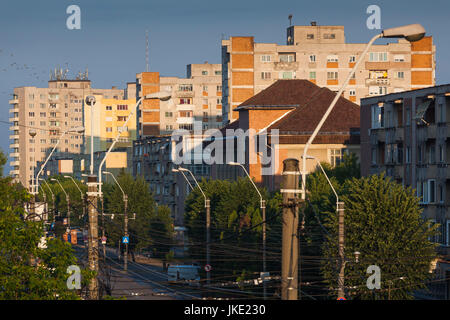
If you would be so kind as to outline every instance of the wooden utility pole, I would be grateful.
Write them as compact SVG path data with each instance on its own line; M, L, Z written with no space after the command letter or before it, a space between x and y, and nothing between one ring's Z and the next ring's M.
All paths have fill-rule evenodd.
M299 253L298 220L298 205L301 200L298 196L301 192L299 188L299 160L290 158L283 161L283 180L282 184L283 188L281 192L283 196L282 234L282 265L281 288L281 296L282 300L297 300L298 294L298 260Z
M344 251L345 247L344 232L345 232L344 227L344 202L337 202L338 224L338 246L339 244L338 250L340 261L339 263L340 267L338 279L338 297L345 297L344 285L345 265L345 256Z
M206 264L210 266L210 201L209 199L205 199L206 217ZM210 282L211 276L211 271L210 271L208 272L207 273L207 283L209 286Z
M97 201L97 176L93 175L88 175L88 192L87 194L89 203L88 206L89 223L88 244L88 254L89 268L91 271L95 271L95 276L91 280L89 284L89 299L94 300L99 300L98 281L97 277L99 268L98 259L98 224Z
M126 194L123 195L124 207L124 236L129 238L128 235L128 219L127 210L128 198ZM128 251L128 240L125 244L124 257L124 271L127 271Z

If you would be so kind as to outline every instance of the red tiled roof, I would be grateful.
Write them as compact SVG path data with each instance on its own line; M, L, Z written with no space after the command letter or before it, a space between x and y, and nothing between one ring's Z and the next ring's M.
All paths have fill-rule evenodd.
M312 133L334 98L337 94L327 88L321 88L307 80L294 79L296 80L279 80L267 88L238 106L237 110L252 107L296 106L296 108L286 116L270 126L268 129L279 129L281 134L291 134L296 135L301 134ZM360 120L360 107L356 104L342 97L341 97L323 125L319 133L354 133L359 134Z

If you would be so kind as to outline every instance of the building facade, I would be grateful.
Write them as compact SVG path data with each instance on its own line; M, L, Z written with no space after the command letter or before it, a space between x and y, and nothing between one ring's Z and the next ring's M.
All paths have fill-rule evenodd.
M19 87L14 89L13 99L9 100L11 118L9 119L12 125L10 129L11 133L10 138L10 164L12 168L10 174L16 182L21 182L25 187L29 187L37 161L43 161L48 148L52 148L64 132L74 127L84 126L84 97L88 95L99 95L106 99L124 99L124 90L116 89L92 89L90 80L49 80L48 88L26 87ZM73 153L82 153L84 146L84 136L79 134L68 134L59 142L58 151ZM30 130L36 130L36 136L30 136Z
M363 176L384 172L388 176L407 187L415 189L423 210L423 217L440 225L440 235L432 240L440 244L439 252L446 258L440 261L439 265L443 274L447 273L446 278L450 278L450 172L448 166L450 162L450 85L439 86L370 98L362 99L361 106L361 172Z
M157 99L144 99L139 107L137 122L138 134L138 138L168 134L177 129L181 129L192 130L194 121L201 121L204 129L219 127L222 123L222 87L221 64L214 64L205 63L203 64L191 64L187 66L187 74L186 78L171 77L161 77L158 72L143 72L136 75L136 98L137 100L146 95L162 91L171 93L171 99L167 101L161 101Z
M279 79L306 79L320 86L337 92L355 64L358 57L366 47L366 43L346 43L344 26L319 26L315 22L309 26L291 26L287 28L286 46L273 43L257 43L252 36L230 38L222 41L223 96L222 100L224 124L238 119L238 114L234 109L243 102L266 88ZM435 48L432 37L428 36L417 42L410 43L402 38L396 42L380 45L373 45L344 93L344 97L353 102L359 104L361 98L414 89L418 89L435 85Z

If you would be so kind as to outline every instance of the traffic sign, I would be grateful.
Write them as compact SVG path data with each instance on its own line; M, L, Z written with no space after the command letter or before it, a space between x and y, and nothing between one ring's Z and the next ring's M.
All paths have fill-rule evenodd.
M344 297L338 297L337 300L346 300L346 298Z
M210 272L212 268L211 265L207 264L208 265L205 265L204 269L206 272Z
M129 237L127 236L123 236L122 239L122 243L124 244L128 244L129 242Z
M102 237L101 240L102 244L106 244L107 238L106 237Z

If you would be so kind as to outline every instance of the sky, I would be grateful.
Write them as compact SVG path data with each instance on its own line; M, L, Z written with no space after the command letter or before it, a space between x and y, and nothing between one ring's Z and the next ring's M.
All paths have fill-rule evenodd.
M386 28L420 22L434 39L436 47L436 84L450 83L450 59L446 58L450 51L450 23L449 18L450 0L392 0L388 1L362 0L317 0L313 1L299 0L292 1L282 0L183 0L38 0L1 0L0 8L0 148L9 154L9 101L15 87L26 86L47 87L50 70L58 66L69 69L69 78L74 78L78 72L89 68L89 77L94 88L110 88L114 86L125 88L127 82L134 81L136 74L145 70L145 30L149 31L149 61L150 71L159 71L162 76L185 76L187 63L221 63L220 39L232 36L254 36L256 42L265 42L285 44L286 28L289 24L288 15L293 14L292 24L297 25L308 25L312 21L317 21L318 25L344 25L347 42L364 43L379 31L367 29L366 21L369 16L366 12L368 5L378 5L381 10L381 28ZM81 30L69 30L65 24L69 14L65 12L69 5L78 5L81 10ZM387 41L378 39L379 44ZM9 164L5 172L10 171Z

